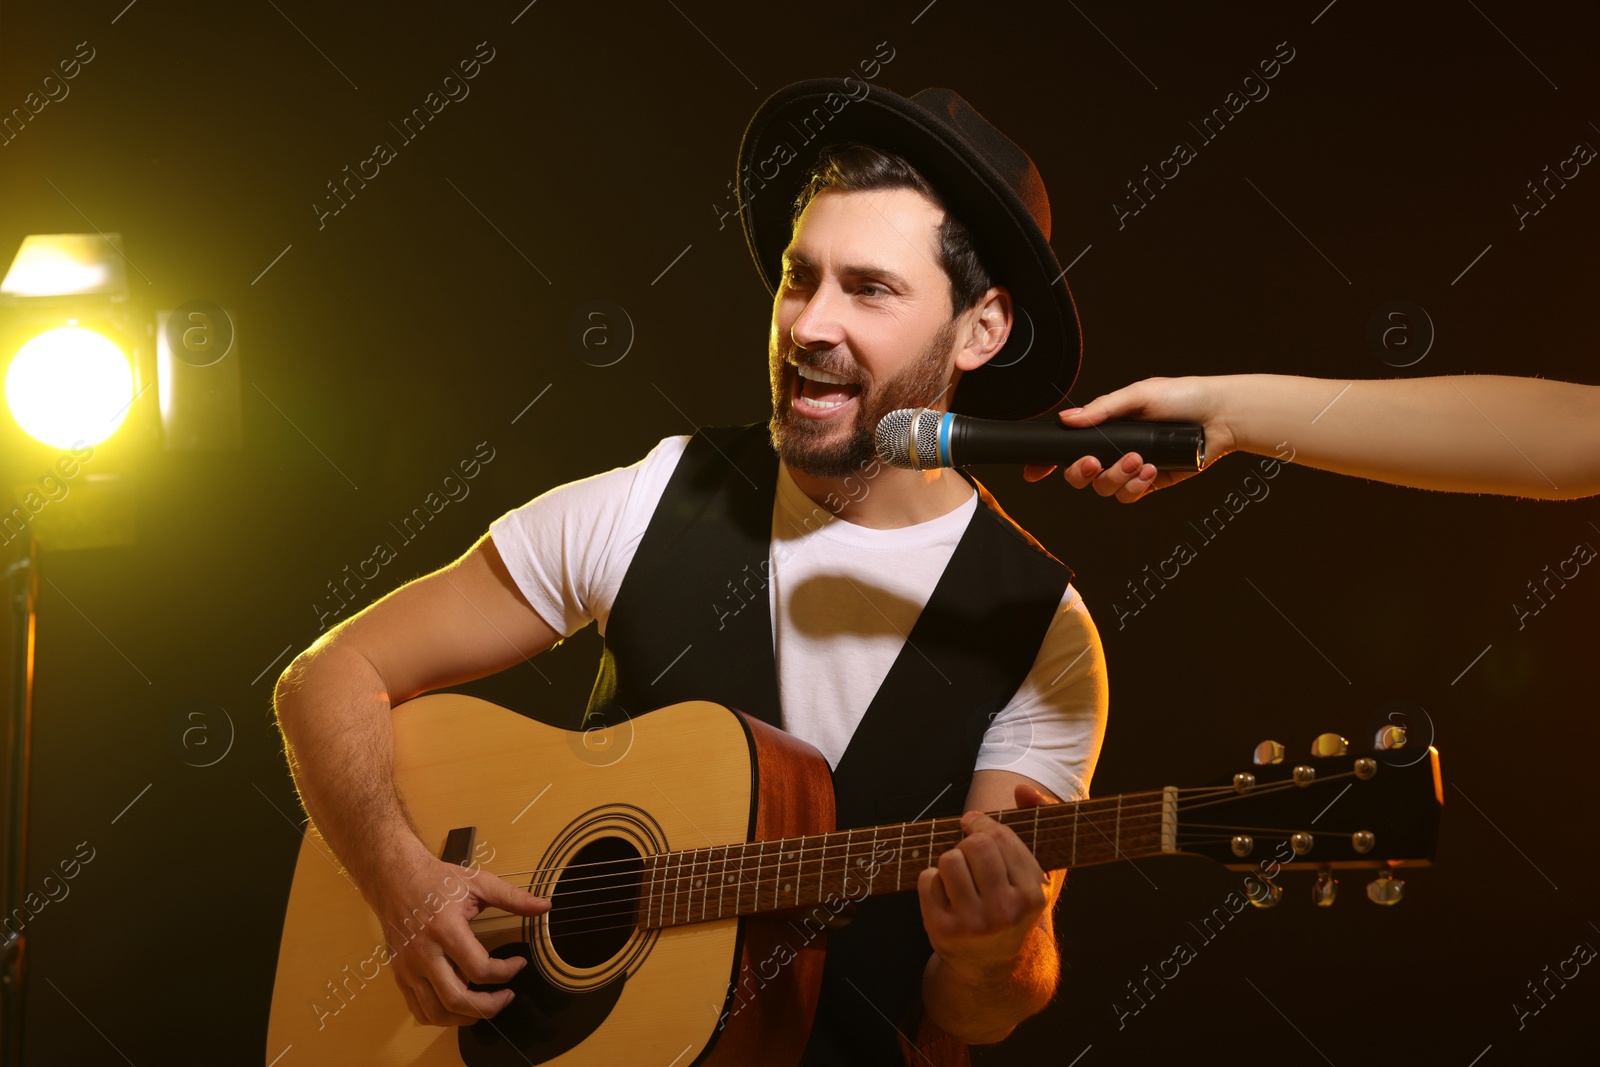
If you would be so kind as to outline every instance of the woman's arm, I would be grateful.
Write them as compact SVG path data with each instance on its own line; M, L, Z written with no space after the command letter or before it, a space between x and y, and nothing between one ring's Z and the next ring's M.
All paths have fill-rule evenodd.
M1482 375L1342 382L1274 374L1145 379L1059 415L1064 425L1081 427L1124 418L1199 422L1206 430L1206 465L1233 449L1271 456L1292 448L1295 462L1336 472L1426 489L1568 499L1600 493L1600 387L1540 379ZM1129 502L1191 475L1159 472L1132 454L1108 470L1087 456L1064 470L1068 483ZM1051 468L1029 468L1030 481L1045 476Z

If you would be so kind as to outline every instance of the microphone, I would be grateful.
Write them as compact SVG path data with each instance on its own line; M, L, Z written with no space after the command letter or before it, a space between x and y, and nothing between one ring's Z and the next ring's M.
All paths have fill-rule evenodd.
M909 408L890 412L879 421L875 434L876 455L884 462L903 469L924 470L981 463L1068 464L1084 456L1094 456L1107 468L1129 452L1135 452L1161 470L1200 471L1204 450L1204 428L1192 423L1115 421L1085 428L1066 427L1055 421L1011 421L982 419L923 408Z

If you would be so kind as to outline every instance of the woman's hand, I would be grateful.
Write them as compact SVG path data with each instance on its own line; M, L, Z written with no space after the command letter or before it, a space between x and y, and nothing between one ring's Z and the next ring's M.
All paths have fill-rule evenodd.
M1202 469L1234 448L1234 439L1221 410L1226 378L1185 377L1181 378L1149 378L1096 398L1090 404L1058 413L1063 425L1082 429L1115 419L1200 423L1206 435ZM1062 470L1065 480L1076 489L1093 487L1097 494L1130 503L1150 492L1192 477L1195 472L1159 471L1136 453L1129 453L1108 468L1091 456L1082 457ZM1023 475L1029 481L1041 480L1055 470L1055 466L1029 465Z

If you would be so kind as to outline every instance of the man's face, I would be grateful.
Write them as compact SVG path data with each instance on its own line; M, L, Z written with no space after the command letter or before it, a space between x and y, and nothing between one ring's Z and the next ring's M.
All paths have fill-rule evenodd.
M943 211L915 190L895 189L866 192L823 191L803 211L783 260L784 275L775 298L768 350L774 412L770 426L776 450L787 465L817 477L841 477L855 472L874 458L873 433L880 417L904 407L948 407L956 343L965 316L952 322L949 281L939 264L936 242Z

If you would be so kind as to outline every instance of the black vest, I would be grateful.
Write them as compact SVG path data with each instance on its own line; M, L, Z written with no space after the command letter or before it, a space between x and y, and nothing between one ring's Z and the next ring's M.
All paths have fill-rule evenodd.
M691 439L645 532L611 609L600 670L586 713L585 725L612 725L625 716L688 700L711 700L782 727L768 596L772 520L779 466L764 425L702 430ZM1071 573L1014 524L979 486L981 502L940 579L833 773L838 828L961 814L984 731L1024 681L1065 591ZM919 991L922 971L931 953L915 892L863 900L853 923L830 934L822 993L805 1065L901 1062L891 1021L900 1026Z

